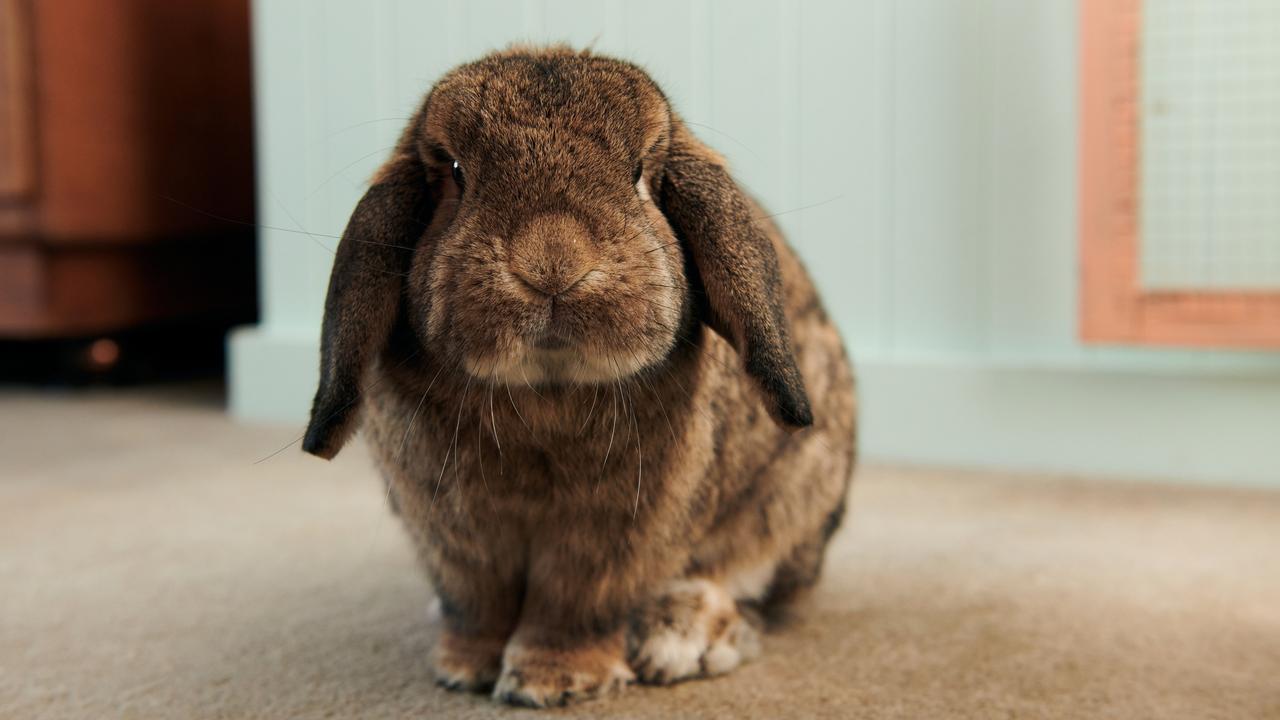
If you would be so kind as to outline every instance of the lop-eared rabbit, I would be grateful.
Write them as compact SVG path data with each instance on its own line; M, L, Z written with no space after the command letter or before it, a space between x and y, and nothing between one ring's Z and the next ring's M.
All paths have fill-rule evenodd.
M827 542L841 521L856 450L853 376L842 343L806 272L767 214L737 186L723 159L695 138L645 71L620 60L555 47L511 49L456 68L435 84L355 209L338 247L325 305L320 379L304 450L330 459L360 425L438 598L443 627L433 660L436 680L447 688L491 692L497 700L529 706L559 705L639 682L662 684L724 673L759 653L762 628L816 582Z

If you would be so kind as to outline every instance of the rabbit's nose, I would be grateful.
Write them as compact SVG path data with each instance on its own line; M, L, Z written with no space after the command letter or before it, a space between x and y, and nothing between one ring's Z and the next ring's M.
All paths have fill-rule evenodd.
M522 284L535 293L549 297L555 298L567 292L577 285L591 272L591 268L585 268L575 277L562 272L538 273L527 275L518 268L513 268L513 274Z
M523 227L512 239L510 269L513 275L530 290L541 295L553 298L563 294L581 282L592 271L594 262L594 245L588 232L577 220L566 214L539 215Z

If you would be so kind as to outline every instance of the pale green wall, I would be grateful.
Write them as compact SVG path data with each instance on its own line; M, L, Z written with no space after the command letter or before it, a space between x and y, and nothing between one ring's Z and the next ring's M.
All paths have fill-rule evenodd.
M516 40L563 40L628 57L649 67L702 137L730 157L743 181L775 212L815 274L861 368L865 452L871 458L1280 485L1280 454L1271 439L1280 424L1280 356L1086 348L1076 340L1076 4L1071 0L844 0L476 1L469 2L257 0L254 7L261 221L270 227L261 232L263 323L232 338L232 408L239 417L301 420L313 388L321 304L334 240L369 176L433 78L456 63Z

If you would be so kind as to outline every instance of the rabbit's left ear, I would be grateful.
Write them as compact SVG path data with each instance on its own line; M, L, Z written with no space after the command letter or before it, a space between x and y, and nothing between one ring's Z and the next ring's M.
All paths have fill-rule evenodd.
M752 212L752 206L735 183L720 158L693 136L678 119L673 118L671 140L660 192L660 206L678 237L689 249L706 295L707 324L732 343L775 420L785 427L797 428L812 425L813 419L804 383L793 355L783 303L783 287L777 254L768 235L762 230Z
M302 446L306 452L328 459L336 455L355 428L361 397L360 383L370 362L385 346L392 330L412 256L412 249L428 224L434 205L423 166L407 133L391 160L385 164L353 212L336 251L325 304L321 338L321 375Z

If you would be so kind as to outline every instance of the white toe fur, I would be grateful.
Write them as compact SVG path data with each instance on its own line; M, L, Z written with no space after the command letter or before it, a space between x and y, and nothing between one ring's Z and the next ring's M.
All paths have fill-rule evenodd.
M705 637L700 633L689 635L682 635L672 630L652 634L643 646L640 654L648 660L653 673L659 673L671 680L679 679L696 675L700 669L700 662L705 646Z
M641 679L648 682L667 683L700 676L720 675L731 670L759 653L759 634L738 614L735 600L724 587L708 580L679 580L670 583L659 601L678 609L667 621L649 626L634 658L634 665Z
M703 660L706 674L711 675L716 675L725 673L741 664L743 658L740 652L734 647L727 643L716 643L706 653Z

